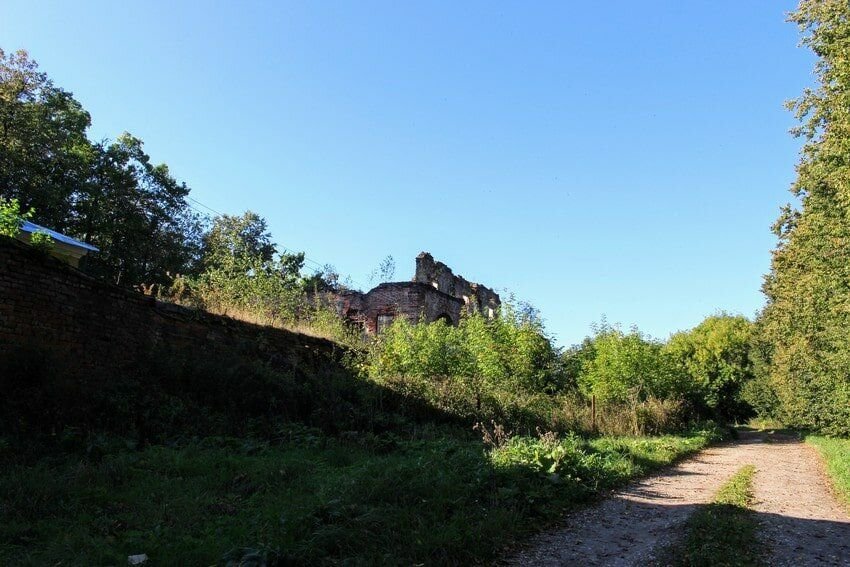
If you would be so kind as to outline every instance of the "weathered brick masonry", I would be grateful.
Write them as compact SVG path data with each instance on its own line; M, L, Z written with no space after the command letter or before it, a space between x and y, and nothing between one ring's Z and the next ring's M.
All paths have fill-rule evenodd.
M489 317L494 317L500 305L499 295L487 287L454 274L450 268L441 262L436 262L430 253L422 252L416 257L416 271L412 281L381 284L366 293L355 291L343 292L336 297L337 310L341 316L361 324L366 332L375 333L397 317L404 317L415 322L422 318L429 323L441 319L451 324L457 325L463 312L477 312Z
M107 364L114 368L131 365L159 345L199 351L213 351L251 348L259 355L289 365L309 363L308 359L333 353L336 347L332 342L279 329L258 326L173 305L96 280L65 264L12 239L0 236L0 357L20 346L35 346L71 358L75 367L82 370Z

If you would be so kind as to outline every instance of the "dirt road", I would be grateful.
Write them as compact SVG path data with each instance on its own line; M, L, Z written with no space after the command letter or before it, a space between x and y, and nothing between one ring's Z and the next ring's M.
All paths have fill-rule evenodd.
M850 565L850 515L847 508L833 494L819 457L814 449L793 437L743 431L740 440L708 449L662 474L647 478L613 494L597 505L581 510L565 518L563 528L538 536L524 550L507 560L508 565L587 565L636 566L651 563L655 552L681 537L686 519L699 505L707 503L722 484L744 465L751 464L758 469L754 480L755 506L760 524L760 535L771 555L766 561L771 565Z

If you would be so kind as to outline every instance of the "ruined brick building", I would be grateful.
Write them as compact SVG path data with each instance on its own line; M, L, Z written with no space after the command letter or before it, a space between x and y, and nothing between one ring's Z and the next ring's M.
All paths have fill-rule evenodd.
M416 271L412 281L384 283L365 293L357 291L344 291L336 296L337 308L340 315L351 321L362 325L366 333L375 333L389 324L397 317L405 317L412 321L418 321L422 317L427 323L442 319L451 324L457 325L463 312L476 312L488 317L494 317L500 305L499 295L492 290L480 284L472 282L454 274L450 268L441 262L435 261L431 254L423 252L416 257Z

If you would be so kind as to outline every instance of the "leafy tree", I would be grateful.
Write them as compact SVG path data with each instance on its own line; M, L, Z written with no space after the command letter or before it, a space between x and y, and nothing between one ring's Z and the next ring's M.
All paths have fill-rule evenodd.
M753 324L746 317L721 314L709 317L692 330L678 333L672 336L665 347L665 351L674 359L681 369L689 375L694 384L697 400L723 419L746 418L751 411L741 399L741 390L753 375L753 367L749 354Z
M23 210L34 209L38 211L38 221L63 231L67 229L69 208L79 187L85 184L88 175L91 156L91 145L86 136L86 130L90 124L90 116L69 93L55 86L24 50L9 54L0 49L0 196L18 200Z
M240 216L223 215L215 218L210 229L203 235L202 260L203 270L223 270L229 272L247 272L259 267L265 269L273 264L276 248L267 229L267 221L252 211L247 211Z
M347 288L347 284L343 282L337 269L332 264L325 264L319 271L307 277L302 278L304 287L307 292L338 292Z
M561 364L566 382L570 387L577 388L579 383L580 376L589 366L596 354L594 346L594 340L590 337L586 337L580 344L573 345L565 350L561 354Z
M663 349L662 343L647 338L636 329L626 333L617 328L604 325L598 329L592 340L593 355L584 362L579 379L579 385L583 393L588 396L594 395L602 402L621 402L639 403L650 397L662 398L683 397L690 394L691 386L686 376Z
M850 160L850 57L850 4L845 0L802 0L790 19L797 24L804 35L803 42L819 57L815 69L819 86L807 90L789 105L802 123L794 133L805 140L792 191L800 206L786 206L774 227L779 241L763 286L768 302L758 323L757 351L763 360L761 380L770 385L777 397L779 414L791 425L818 429L830 433L850 434L850 344L846 338L850 324Z
M568 385L560 363L560 351L553 346L552 340L546 331L544 322L538 309L529 303L517 299L513 294L509 294L499 310L498 316L489 323L503 343L496 348L505 356L508 375L513 377L519 386L532 391L553 393L564 390Z
M168 273L183 273L193 270L196 264L200 226L186 201L190 189L172 177L166 165L155 165L143 150L141 140L125 133L113 142L92 143L86 136L91 117L69 92L55 86L24 50L8 54L0 49L0 197L18 200L22 210L35 210L33 220L98 246L102 252L85 257L82 267L91 273L124 285L169 281Z
M86 269L119 284L160 283L170 281L169 274L192 272L198 260L201 226L198 218L185 201L190 191L185 183L177 182L165 164L154 165L143 149L143 141L125 132L114 143L94 145L95 160L89 181L84 191L77 195L69 214L72 233L100 248L100 253L86 258Z
M239 216L223 215L216 218L203 237L201 262L202 272L190 284L196 300L200 301L205 307L225 312L235 309L252 313L268 323L280 322L293 322L307 307L300 271L303 266L304 254L278 254L264 218L249 210Z

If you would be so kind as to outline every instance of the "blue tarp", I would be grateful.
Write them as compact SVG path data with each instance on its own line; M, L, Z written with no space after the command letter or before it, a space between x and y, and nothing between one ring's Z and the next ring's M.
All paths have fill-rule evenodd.
M47 228L28 221L24 221L21 226L21 230L31 234L37 232L45 233L55 240L71 246L82 248L86 250L96 252L100 250L97 247L90 245L67 236Z

